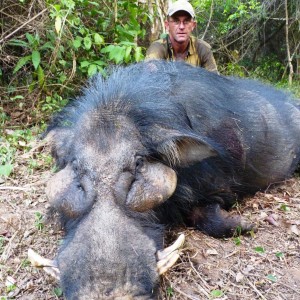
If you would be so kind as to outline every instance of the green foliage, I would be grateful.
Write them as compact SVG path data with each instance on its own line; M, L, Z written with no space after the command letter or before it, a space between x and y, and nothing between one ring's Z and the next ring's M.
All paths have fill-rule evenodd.
M280 259L284 257L284 253L280 252L276 252L275 256Z
M27 259L23 259L21 263L21 267L23 268L27 268L27 267L31 266L31 262Z
M256 64L256 66L253 72L253 76L257 77L258 78L266 78L271 82L277 82L281 79L281 75L284 71L285 67L278 60L274 55L270 55L272 56L266 56L261 58Z
M24 48L26 53L29 52L29 55L21 57L17 63L14 68L13 73L14 74L21 70L25 65L30 64L33 66L32 76L32 80L37 82L38 86L42 87L45 79L44 72L43 68L41 64L41 51L42 53L46 45L41 45L41 40L38 33L34 35L29 33L25 33L26 41L15 39L10 40L9 44L7 45Z
M17 155L31 151L35 143L34 142L36 135L43 131L43 128L32 128L30 129L17 129L13 130L9 129L3 130L0 139L0 177L9 177L14 175L14 166L16 161ZM28 172L31 173L35 170L40 169L47 168L51 167L52 163L53 163L51 155L41 152L35 152L34 155L30 155L29 158L22 162L27 168Z
M276 275L270 274L268 274L267 277L267 279L274 283L277 282L278 279L277 279Z
M63 295L63 292L61 288L57 287L53 289L53 292L55 296L60 297Z
M280 207L281 210L285 212L286 212L290 211L290 207L285 204L282 204Z
M216 32L220 35L225 34L232 30L238 26L243 22L251 18L255 15L262 13L262 2L255 0L245 1L235 0L195 0L190 2L200 11L197 15L197 21L200 28L205 27L209 18L208 19L208 15L213 1L214 19L219 21L218 22L213 25L216 26Z
M172 297L174 295L174 291L172 287L171 286L166 289L166 293L168 297Z
M233 241L236 246L240 246L241 245L241 241L240 237L237 237L233 238Z
M154 5L154 13L150 13L148 5L138 1L118 0L99 1L83 0L41 0L34 4L42 3L37 11L42 8L47 7L47 12L43 15L43 19L33 31L34 23L20 31L11 38L5 41L1 49L11 60L0 65L0 81L6 85L7 92L4 98L13 109L18 108L27 109L31 120L36 123L48 118L67 103L67 99L73 96L87 79L99 72L105 76L107 66L113 64L129 64L144 60L145 47L149 45L150 26L152 21L159 19ZM260 48L259 42L260 29L257 24L264 24L274 11L267 8L265 1L253 0L248 1L242 0L190 0L196 11L198 27L196 33L199 37L207 29L204 39L212 44L221 74L261 78L284 85L283 74L287 75L284 44L280 46L274 55L269 55L273 51L259 52ZM10 122L6 112L0 110L0 123ZM28 2L19 0L19 6L23 8L23 14L27 16ZM291 0L289 7L292 18L297 4L295 0ZM297 30L292 37L295 41L299 40ZM279 6L276 17L283 17ZM300 95L299 83L294 89ZM278 28L271 23L273 32ZM8 28L4 28L3 32L8 32Z
M224 294L222 290L212 290L210 293L211 299L214 299L222 297Z
M265 252L265 249L262 247L259 246L254 248L255 252L262 254L266 253Z
M4 237L0 236L0 255L3 253L4 249L5 240Z
M43 216L40 212L36 212L35 215L35 226L38 230L42 230L44 228L43 217Z
M104 75L106 67L110 64L127 64L137 62L143 59L145 50L142 46L146 33L145 25L148 21L148 13L144 6L136 2L120 0L116 1L110 0L104 3L87 0L45 0L45 4L49 11L48 18L43 24L44 27L34 33L27 32L23 35L9 40L5 46L19 58L16 62L11 71L5 78L12 78L10 85L12 89L8 98L15 93L14 88L23 85L27 85L30 93L40 89L38 97L35 101L38 105L38 111L31 112L35 118L42 116L47 118L66 104L66 99L73 95L83 81L99 72ZM1 80L2 69L1 68L0 79Z
M0 178L1 176L8 177L12 173L13 169L14 153L15 155L16 149L10 145L7 141L1 140L0 141Z

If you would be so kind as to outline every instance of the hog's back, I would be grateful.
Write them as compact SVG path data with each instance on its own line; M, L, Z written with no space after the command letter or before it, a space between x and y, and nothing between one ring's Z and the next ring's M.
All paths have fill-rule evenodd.
M184 105L191 127L199 134L207 137L216 142L235 163L239 183L256 189L264 187L271 183L286 179L295 169L299 161L300 149L300 111L288 94L271 87L252 80L222 77L202 70L183 67L183 80L174 83L174 94L177 101Z

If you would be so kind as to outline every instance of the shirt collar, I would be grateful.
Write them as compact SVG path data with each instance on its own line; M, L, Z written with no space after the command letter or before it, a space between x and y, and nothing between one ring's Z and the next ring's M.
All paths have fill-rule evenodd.
M188 45L187 56L187 57L195 53L195 49L193 41L192 36L190 36L190 40ZM173 49L172 45L169 35L167 35L167 41L168 47L170 50L172 54L172 58L174 55Z

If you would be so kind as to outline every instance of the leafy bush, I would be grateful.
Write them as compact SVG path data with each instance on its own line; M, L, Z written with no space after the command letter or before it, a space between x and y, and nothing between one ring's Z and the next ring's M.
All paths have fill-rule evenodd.
M11 107L11 98L17 95L21 86L28 86L28 94L23 96L30 115L35 122L39 122L66 104L66 99L71 96L86 79L99 72L105 75L105 69L108 64L126 64L141 61L144 57L144 49L139 44L145 37L146 31L143 27L147 23L148 15L144 7L135 2L127 1L109 1L102 3L86 0L47 0L44 4L47 8L48 13L41 21L37 21L38 30L28 31L7 41L3 49L18 58L10 68L1 68L0 79L8 87L7 94L3 99ZM22 15L29 7L25 1L18 4L22 9ZM39 111L32 110L32 105L39 110Z

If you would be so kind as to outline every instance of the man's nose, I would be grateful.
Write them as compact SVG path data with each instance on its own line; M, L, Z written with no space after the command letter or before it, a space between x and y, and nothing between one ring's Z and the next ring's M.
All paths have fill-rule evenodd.
M179 28L181 29L185 28L185 24L184 21L180 21L179 24Z

